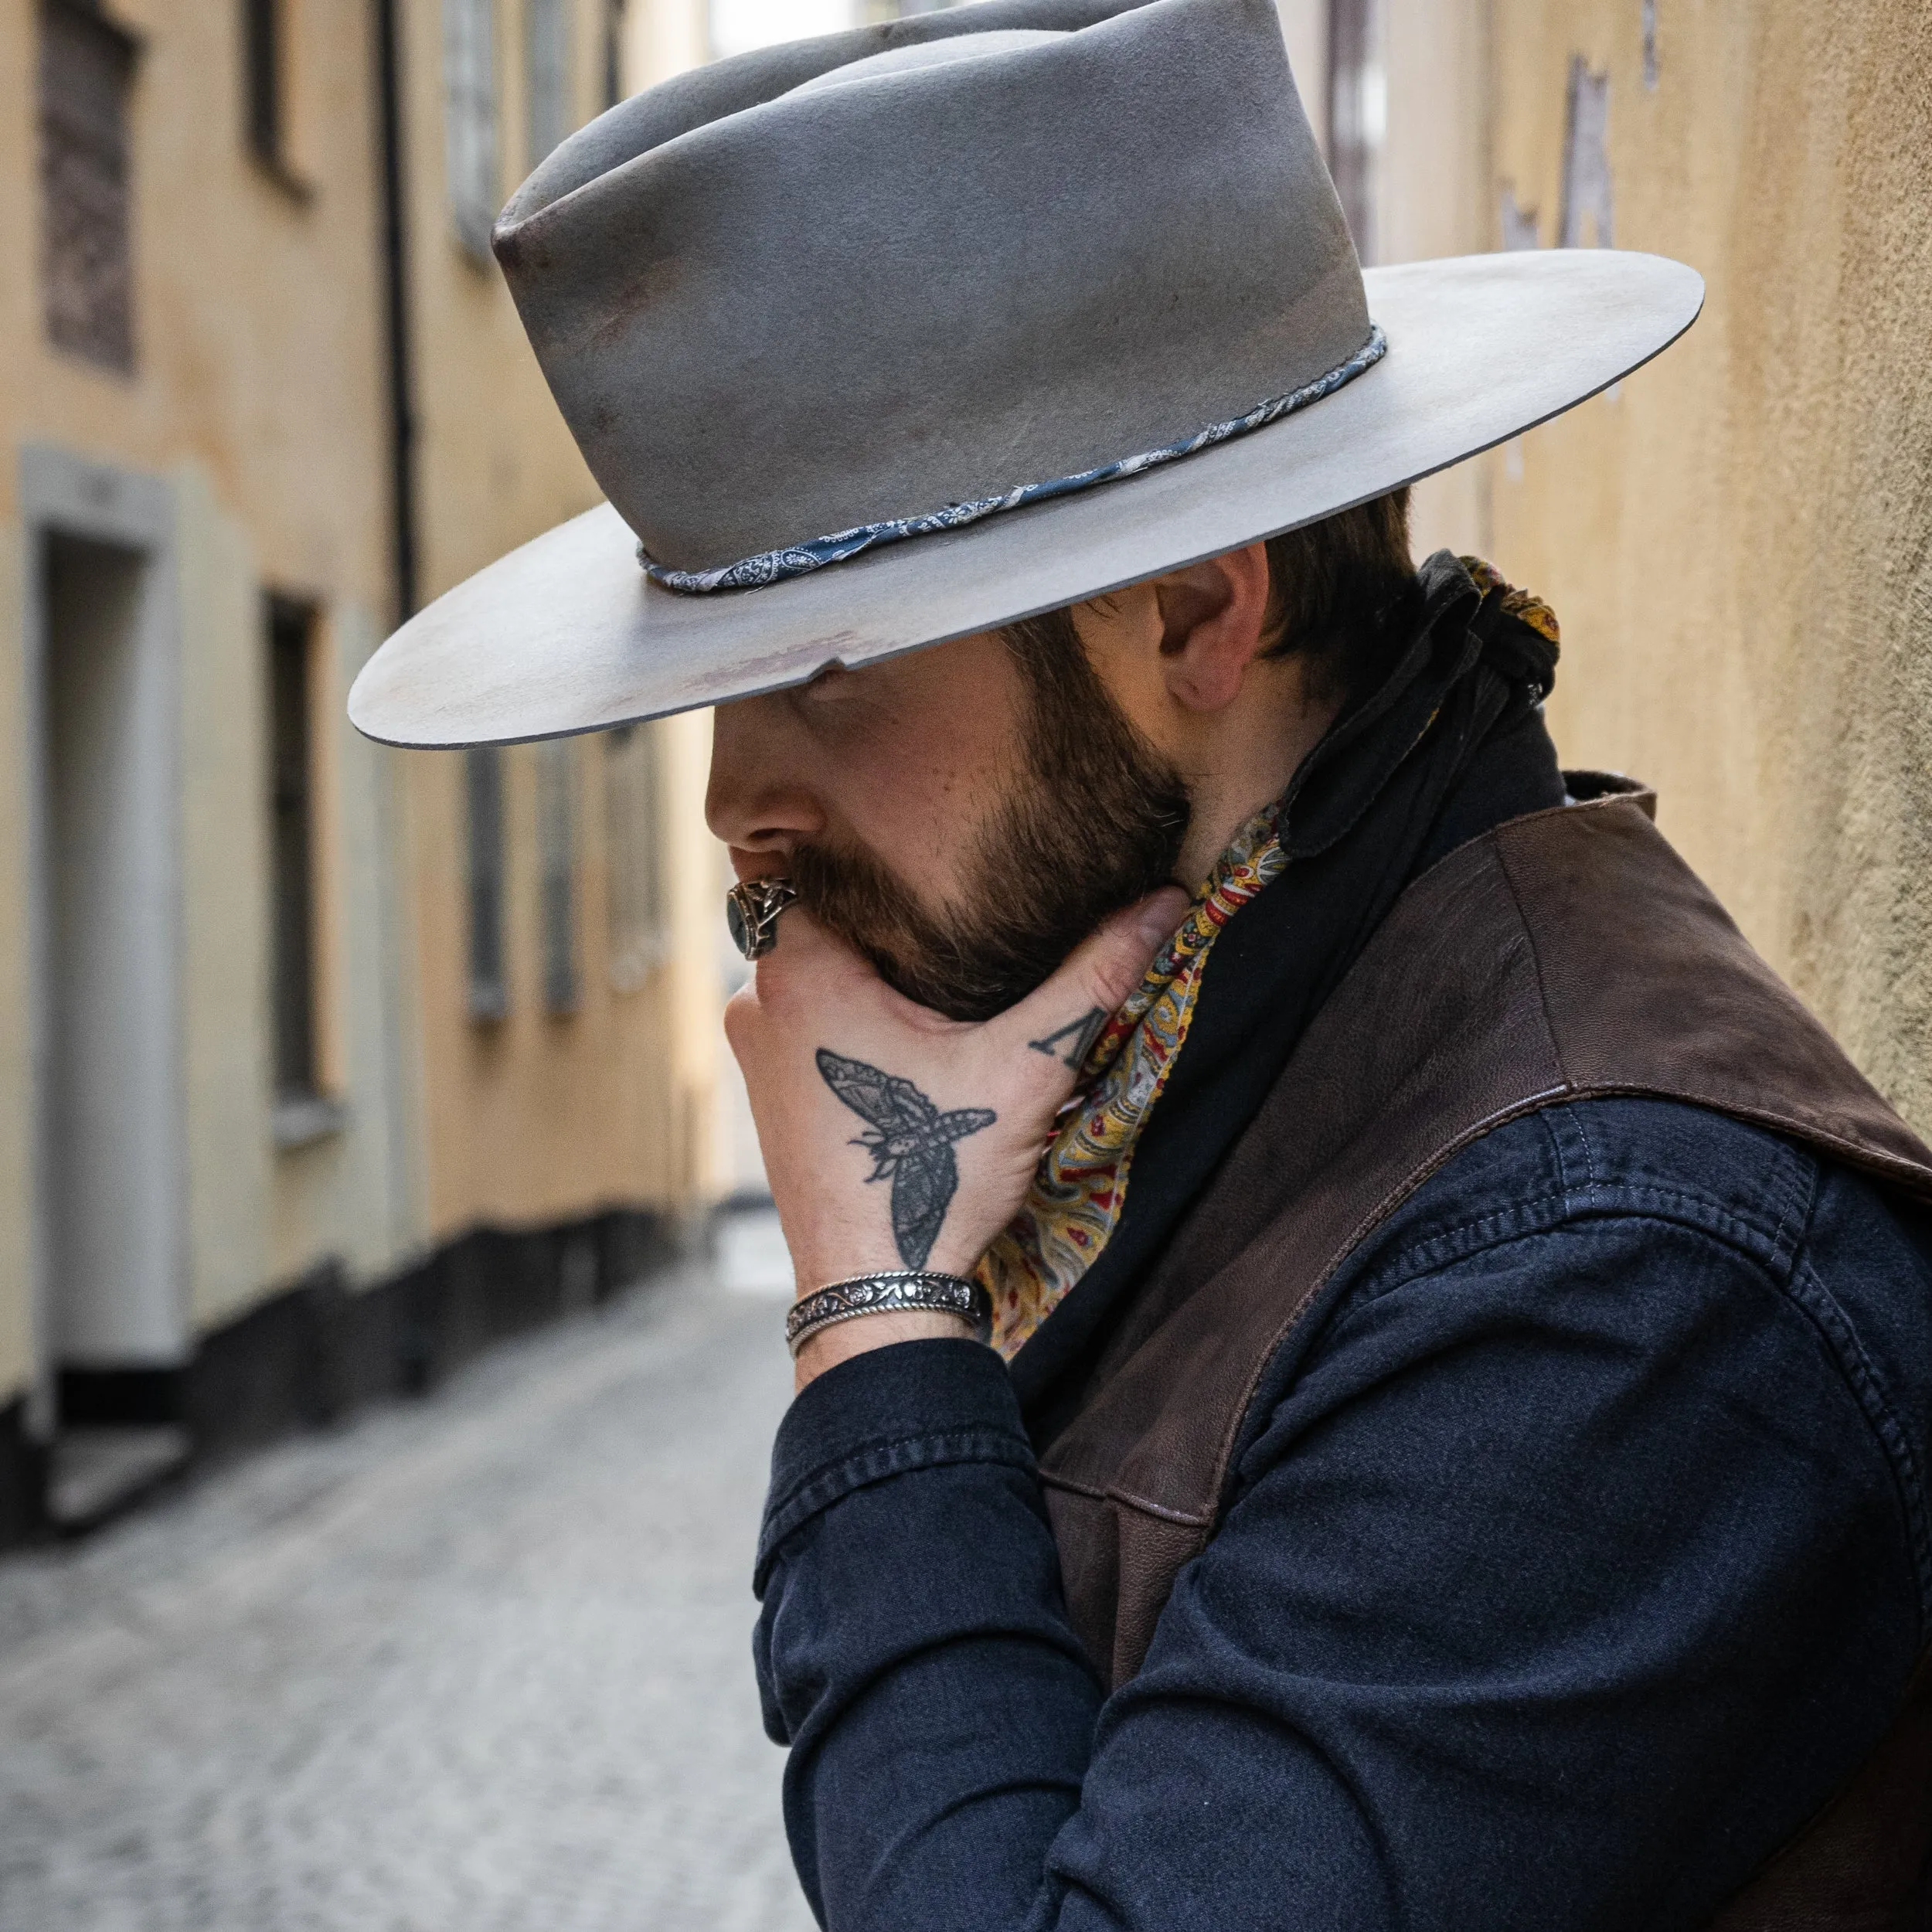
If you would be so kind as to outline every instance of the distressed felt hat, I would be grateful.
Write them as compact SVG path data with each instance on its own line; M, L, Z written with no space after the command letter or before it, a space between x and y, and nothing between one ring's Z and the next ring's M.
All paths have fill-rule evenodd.
M620 104L563 143L522 186L496 224L495 248L554 397L607 501L493 563L413 617L369 660L350 693L352 721L378 740L427 747L509 741L584 731L784 687L1094 596L1329 515L1448 465L1570 406L1647 361L1696 319L1703 284L1682 264L1634 252L1527 250L1362 271L1291 76L1273 0L983 0L981 4L757 52L686 73Z

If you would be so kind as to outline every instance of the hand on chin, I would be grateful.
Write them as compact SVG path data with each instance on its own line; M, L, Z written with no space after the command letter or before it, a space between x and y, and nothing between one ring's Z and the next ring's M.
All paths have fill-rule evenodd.
M1071 1091L1085 1045L1133 988L1186 909L1186 894L1168 887L1105 922L1041 987L1013 1008L982 1023L949 1021L888 988L869 963L795 906L783 915L777 945L725 1010L726 1035L745 1076L767 1171L802 1294L858 1274L919 1268L964 1276L1020 1206L1057 1112ZM863 1316L820 1331L800 1349L799 1386L844 1356L903 1338L964 1333L957 1321L940 1313Z

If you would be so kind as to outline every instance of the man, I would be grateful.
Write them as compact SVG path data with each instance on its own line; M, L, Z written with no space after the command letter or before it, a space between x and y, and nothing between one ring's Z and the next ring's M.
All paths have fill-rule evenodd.
M1695 315L1696 279L1671 264L1574 252L1359 273L1260 0L991 0L984 6L730 62L629 102L558 151L506 211L497 243L548 376L612 504L494 566L391 640L351 699L366 730L414 743L536 736L718 702L709 814L742 878L733 917L757 975L728 1015L796 1270L798 1396L781 1431L758 1560L757 1664L772 1735L791 1744L786 1820L808 1898L832 1928L1916 1927L1932 1911L1931 1156L1859 1077L1655 834L1635 787L1559 770L1539 710L1557 656L1554 617L1475 560L1409 558L1405 481L1577 401L1661 349Z

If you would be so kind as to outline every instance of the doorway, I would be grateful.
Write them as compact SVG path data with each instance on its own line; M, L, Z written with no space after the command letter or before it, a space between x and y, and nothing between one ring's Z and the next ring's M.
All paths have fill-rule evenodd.
M39 541L37 1027L39 1266L43 1404L52 1436L49 1513L70 1526L92 1520L184 1458L189 1444L180 1410L186 1337L181 1281L175 1013L172 672L168 626L158 623L153 557L145 549L43 525Z

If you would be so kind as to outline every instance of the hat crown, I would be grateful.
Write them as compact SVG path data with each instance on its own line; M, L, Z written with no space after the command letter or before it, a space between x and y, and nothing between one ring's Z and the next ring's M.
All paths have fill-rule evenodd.
M519 192L497 228L496 247L544 373L595 477L655 562L696 572L862 525L937 512L1158 450L1318 379L1359 352L1370 329L1359 269L1339 206L1294 90L1272 0L988 0L973 8L740 57L648 91L572 136ZM973 59L897 51L941 40L976 42Z

